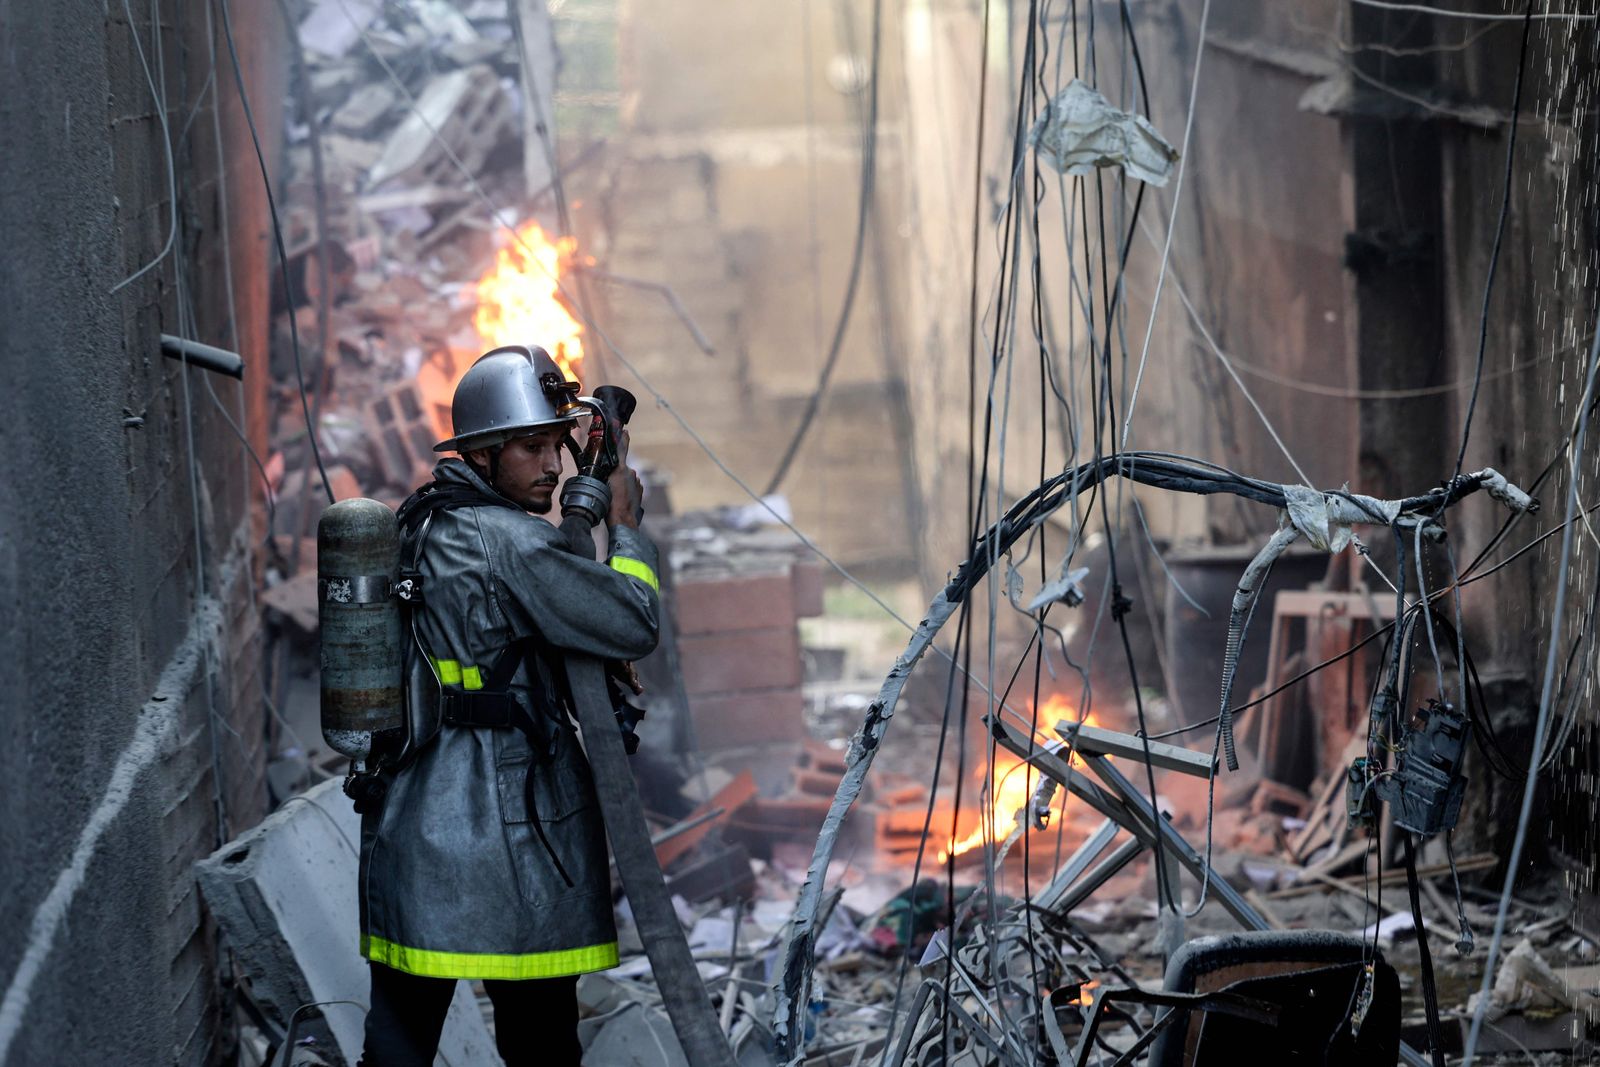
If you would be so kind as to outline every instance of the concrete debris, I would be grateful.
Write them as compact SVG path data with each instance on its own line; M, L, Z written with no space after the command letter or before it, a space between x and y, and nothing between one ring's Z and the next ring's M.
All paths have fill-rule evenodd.
M380 157L366 177L368 185L375 188L394 182L460 183L456 160L470 172L477 173L497 143L516 134L515 115L494 71L484 64L442 74L427 84L414 106L387 139Z
M1590 965L1555 969L1529 939L1524 938L1503 959L1488 994L1488 1004L1484 1012L1485 1025L1477 1047L1487 1053L1563 1052L1568 1054L1592 1040L1600 1027L1600 967ZM1468 1031L1472 1014L1478 1010L1483 994L1474 992L1461 1019L1463 1036Z
M300 1014L296 1030L326 1062L339 1066L355 1063L360 1054L368 986L367 966L359 951L355 885L360 822L336 780L329 780L294 798L255 827L196 865L196 874L206 905L248 978L251 995L283 1037L298 1008L324 1002L328 1006ZM488 1063L495 1057L493 1041L468 985L462 983L451 1006L440 1048L447 1063Z
M690 1067L665 1012L659 1009L648 1008L638 1001L630 1001L622 1004L606 1017L587 1043L585 1057L589 1062L626 1067Z
M359 87L331 116L330 123L333 128L357 137L370 133L398 102L398 92L388 84L381 82L369 82Z
M661 864L702 980L740 1064L769 1067L778 1048L788 1062L910 1065L1057 1062L1060 1049L1088 1039L1097 991L1159 989L1166 952L1185 939L1247 926L1363 932L1408 977L1416 972L1416 932L1387 826L1381 852L1347 816L1345 782L1352 759L1365 754L1365 707L1340 715L1377 664L1378 643L1352 660L1347 691L1306 688L1275 698L1270 690L1393 617L1349 576L1312 590L1274 586L1270 664L1238 773L1216 776L1210 731L1148 743L1133 732L1141 711L1154 732L1198 722L1178 693L1124 692L1094 677L1094 702L1079 717L1076 677L1035 709L1038 738L996 718L985 736L1010 769L934 791L932 748L872 769L898 706L938 712L946 692L919 693L911 672L983 572L966 569L928 607L909 644L873 656L875 668L900 653L888 678L861 685L851 630L821 640L825 572L786 528L787 499L674 515L667 476L645 470L651 536L663 547L662 599L674 621L656 654L639 664L648 709L635 768ZM308 533L321 504L301 404L310 406L336 498L367 495L395 505L430 475L434 443L450 435L449 392L488 342L478 331L479 280L510 247L471 186L541 224L557 246L550 154L529 139L548 127L549 87L521 85L525 58L554 43L519 41L505 2L314 0L300 26L319 125L299 127L287 151L286 227L292 277L273 300L271 446L264 465L279 509L266 563L265 617L293 655L274 703L296 721L294 696L315 673L315 549ZM366 997L353 894L326 890L353 885L358 822L334 780L316 787L199 866L203 890L271 1023L281 1027L302 1003ZM618 901L621 966L580 981L581 1034L591 1064L687 1067L624 897ZM1153 185L1166 184L1178 154L1150 123L1073 80L1030 132L1030 142L1049 165L1071 175L1112 167ZM1526 940L1504 960L1490 997L1494 1021L1581 1018L1595 1009L1595 977L1562 977L1538 950L1568 932L1535 904L1515 903ZM1460 918L1482 931L1494 917L1472 882L1498 862L1483 852L1449 861L1427 845L1418 866L1427 932L1456 940ZM1284 487L1291 533L1332 551L1356 521L1346 497ZM1028 613L1085 603L1090 568L1068 560L1030 598L1020 564L1008 564L1005 594ZM448 1062L493 1062L492 1041L463 984L445 1037ZM349 1063L359 1042L360 1009L332 1006L304 1023L318 1056ZM1097 1046L1126 1052L1153 1027L1157 1006L1128 1002L1098 1028ZM311 711L293 759L280 760L281 789L327 772ZM1213 904L1183 924L1157 903L1153 849L1161 850L1174 903L1192 907L1202 876ZM1463 991L1483 948L1464 960L1442 960ZM1516 490L1478 471L1489 491L1512 507ZM1219 625L1241 561L1226 560ZM311 182L313 136L320 145L326 183ZM1059 798L1033 801L1043 775ZM1155 778L1156 810L1150 809L1144 761ZM687 781L680 756L703 754ZM302 400L291 323L307 388Z
M1564 976L1556 971L1529 939L1524 938L1503 958L1488 994L1490 1003L1485 1017L1495 1021L1515 1011L1547 1015L1574 1010L1593 1016L1600 1008L1600 996L1596 996L1594 967L1586 969L1586 973ZM1468 1002L1468 1011L1476 1011L1481 995L1475 992Z
M336 58L344 56L360 39L360 35L373 21L382 5L378 0L317 0L310 12L299 24L298 32L301 45L322 56Z

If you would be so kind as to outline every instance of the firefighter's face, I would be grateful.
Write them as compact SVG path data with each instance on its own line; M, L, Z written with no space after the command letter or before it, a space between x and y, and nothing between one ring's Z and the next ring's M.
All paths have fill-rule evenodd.
M551 510L563 465L563 441L569 429L564 426L558 426L513 439L501 448L495 489L534 514L545 514ZM482 471L489 469L489 454L486 449L469 453L468 458Z

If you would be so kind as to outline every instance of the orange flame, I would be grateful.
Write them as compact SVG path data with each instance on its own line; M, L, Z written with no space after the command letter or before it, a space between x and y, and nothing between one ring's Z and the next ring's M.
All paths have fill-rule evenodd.
M1039 781L1039 774L1020 759L1004 752L996 752L994 768L994 787L988 813L984 813L978 828L958 839L953 836L938 857L940 863L983 845L986 840L1004 840L1015 825L1016 812L1028 806ZM1038 716L1041 730L1053 732L1054 723L1062 720L1077 721L1076 709L1063 697L1051 695L1041 707ZM1051 803L1051 809L1059 818L1064 792L1058 789ZM1096 725L1096 717L1091 713L1083 719L1086 724ZM1082 767L1082 761L1075 754L1070 757L1075 766Z
M439 438L453 434L450 415L453 394L463 375L483 352L511 343L545 347L568 377L576 380L584 352L581 327L562 299L558 279L568 272L576 257L576 240L568 236L552 241L535 221L529 221L517 229L515 239L505 239L493 262L467 294L474 303L473 323L478 340L454 336L448 346L436 350L420 369L415 384Z
M576 239L566 236L552 242L536 221L529 220L516 230L516 238L499 248L494 265L477 281L474 325L486 348L509 344L538 344L548 350L568 377L576 380L578 366L583 357L582 329L561 298L558 280L574 260Z

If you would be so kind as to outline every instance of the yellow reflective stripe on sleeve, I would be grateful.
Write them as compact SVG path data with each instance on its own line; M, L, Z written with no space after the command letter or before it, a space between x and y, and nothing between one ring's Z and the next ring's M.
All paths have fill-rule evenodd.
M451 659L438 659L433 661L441 683L449 685L460 685L463 677L462 669L458 661Z
M642 561L622 556L612 556L609 562L611 568L621 573L641 580L653 590L659 594L660 586L658 578L654 570Z
M411 948L363 933L360 946L362 955L372 961L415 975L440 978L521 980L576 975L615 967L619 961L618 943L612 942L572 949L520 954L460 953Z
M471 691L482 689L483 683L480 669L476 666L469 666L462 669L461 674L461 681L464 689Z

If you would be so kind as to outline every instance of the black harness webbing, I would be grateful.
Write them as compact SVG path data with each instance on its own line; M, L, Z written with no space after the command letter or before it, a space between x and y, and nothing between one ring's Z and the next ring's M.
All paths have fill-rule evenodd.
M531 636L504 647L478 690L448 689L439 681L441 716L445 724L464 728L517 729L526 737L531 755L524 796L529 821L558 873L569 888L575 884L547 836L537 813L534 767L549 763L559 742L559 730L570 728L569 701L549 689L546 679L561 679L562 673L553 669L544 640ZM504 497L484 493L469 485L433 482L418 489L397 511L402 541L401 580L412 582L413 597L402 602L402 612L413 637L414 654L427 657L412 617L415 606L425 598L419 566L434 513L466 507L504 507L523 510ZM527 676L538 708L527 708L510 687L519 665L527 664ZM547 669L540 671L537 661L543 661Z

